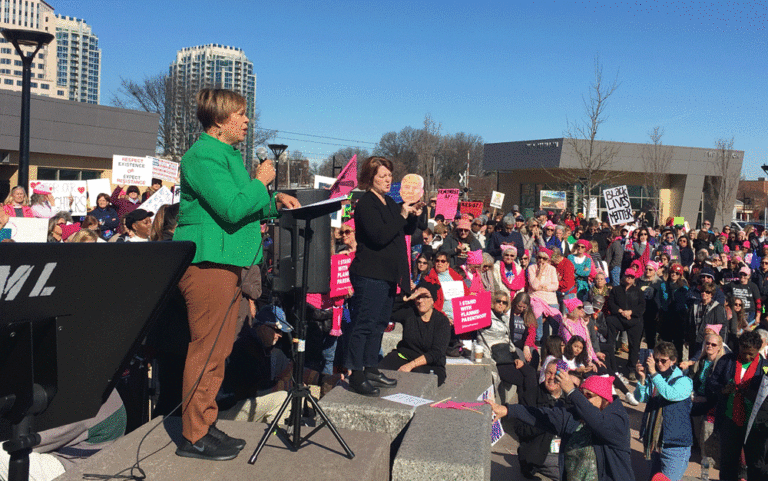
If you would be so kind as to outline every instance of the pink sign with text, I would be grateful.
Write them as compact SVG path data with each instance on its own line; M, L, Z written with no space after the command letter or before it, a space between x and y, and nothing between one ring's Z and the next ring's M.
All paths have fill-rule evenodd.
M350 254L337 254L331 256L331 272L330 291L329 295L333 297L346 295L352 287L349 275L349 267L356 254L352 253Z
M460 193L459 189L438 189L438 192L436 200L435 215L441 214L445 217L446 221L453 221L456 214Z
M460 334L484 328L491 325L491 296L490 292L482 292L478 294L454 298L452 300L455 333Z

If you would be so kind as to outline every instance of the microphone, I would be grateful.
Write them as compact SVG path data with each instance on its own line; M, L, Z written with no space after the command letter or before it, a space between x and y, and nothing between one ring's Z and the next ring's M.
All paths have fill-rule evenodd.
M259 160L260 164L261 163L268 158L268 153L267 149L262 146L261 146L256 149L256 155Z

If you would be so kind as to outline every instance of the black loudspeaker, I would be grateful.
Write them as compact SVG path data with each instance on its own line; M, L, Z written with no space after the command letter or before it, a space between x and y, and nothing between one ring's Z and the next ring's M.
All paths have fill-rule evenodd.
M317 218L311 221L311 234L308 254L303 252L305 234L305 220L294 218L289 211L283 212L278 222L279 228L275 229L274 242L274 250L275 260L273 272L273 291L278 292L290 292L294 287L303 288L301 276L304 261L309 262L308 279L308 292L315 293L328 293L330 289L330 259L332 247L330 215ZM329 199L331 191L322 189L300 189L296 190L285 190L284 192L297 198L302 206ZM293 232L298 228L298 243L296 247L298 254L294 259Z

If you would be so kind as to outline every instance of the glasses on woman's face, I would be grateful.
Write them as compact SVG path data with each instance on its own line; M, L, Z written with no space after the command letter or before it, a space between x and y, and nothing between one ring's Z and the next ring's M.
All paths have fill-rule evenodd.
M679 276L680 274L676 272L672 271L674 272L670 272L670 275Z
M529 257L528 256L525 256L521 257L521 260L529 260Z
M416 262L418 263L416 264L421 265L427 265L428 263L428 262L423 260L420 260Z
M734 303L734 307L743 307L743 304L741 303Z
M340 233L343 235L350 235L354 232L351 230L344 230Z
M719 347L719 344L715 342L707 342L706 341L705 346L718 347Z
M471 231L467 229L466 229L457 229L455 230L459 233L467 233Z
M663 366L664 365L668 364L671 360L668 358L657 358L655 359L656 363L657 363Z
M507 300L501 299L494 301L498 304L507 305L509 305L509 301Z
M648 234L646 233L641 233L638 235L642 236L646 236L647 238Z
M503 254L503 257L508 258L516 259L516 255L514 254Z
M537 256L536 260L548 260L548 257L544 256Z

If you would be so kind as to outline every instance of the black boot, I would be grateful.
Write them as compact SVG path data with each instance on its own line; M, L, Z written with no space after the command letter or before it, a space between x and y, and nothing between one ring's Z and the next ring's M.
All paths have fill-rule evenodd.
M380 392L378 388L373 386L366 378L364 371L353 371L349 380L349 384L351 389L359 394L367 396L375 397L379 396Z
M397 384L397 380L386 376L382 373L375 367L365 368L365 378L374 386L388 388L395 387Z

